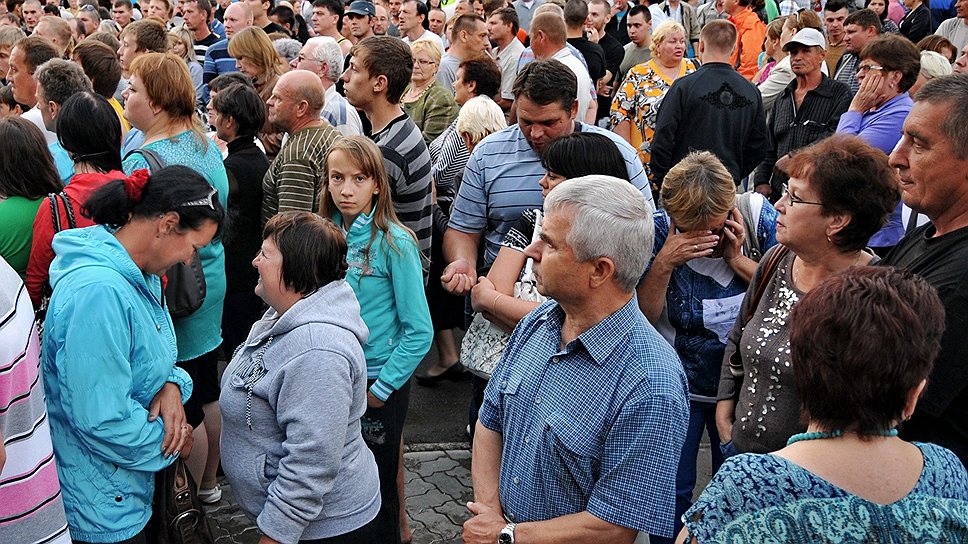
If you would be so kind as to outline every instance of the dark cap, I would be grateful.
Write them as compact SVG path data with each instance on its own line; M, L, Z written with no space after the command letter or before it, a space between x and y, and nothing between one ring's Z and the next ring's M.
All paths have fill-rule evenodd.
M375 9L374 4L369 1L363 0L354 0L344 14L351 14L364 15L374 17L375 15Z

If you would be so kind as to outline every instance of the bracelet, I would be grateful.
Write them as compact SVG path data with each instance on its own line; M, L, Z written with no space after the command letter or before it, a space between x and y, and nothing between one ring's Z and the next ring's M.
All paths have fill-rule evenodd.
M503 295L501 292L497 293L492 303L492 308L491 313L496 313L496 305L498 301Z

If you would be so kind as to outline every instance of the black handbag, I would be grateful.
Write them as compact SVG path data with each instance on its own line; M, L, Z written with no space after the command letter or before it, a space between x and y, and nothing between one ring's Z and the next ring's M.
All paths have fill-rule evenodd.
M187 468L183 459L178 458L174 463L165 469L156 473L155 488L151 517L145 529L145 536L149 544L214 544L214 539L200 500L197 495L197 487Z
M206 283L199 254L196 252L190 265L178 263L169 268L166 272L167 283L163 291L163 298L167 305L170 315L174 318L182 318L191 315L203 305L207 292ZM125 155L125 159L133 154L140 154L148 164L149 172L154 172L164 167L164 163L157 153L148 149L135 149Z
M65 229L72 229L76 228L76 221L72 204L68 196L62 190L61 192L48 194L47 200L50 207L53 225L53 231L55 235ZM52 289L48 278L44 283L42 290L40 306L35 313L35 322L37 326L39 337L43 336L46 315L52 293ZM66 228L62 223L60 211L62 206L66 214L67 222Z

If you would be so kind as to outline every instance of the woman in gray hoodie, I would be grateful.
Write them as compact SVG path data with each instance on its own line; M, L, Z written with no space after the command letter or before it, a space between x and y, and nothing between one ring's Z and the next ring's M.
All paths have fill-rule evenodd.
M263 244L253 263L260 274L255 291L271 308L256 322L224 372L220 402L223 415L222 466L240 506L264 534L262 543L322 542L355 544L375 542L371 527L380 507L380 489L376 462L362 439L360 419L366 408L366 367L363 348L369 332L360 316L360 308L351 288L343 279L347 268L345 239L336 224L309 212L284 212L267 221L263 234Z

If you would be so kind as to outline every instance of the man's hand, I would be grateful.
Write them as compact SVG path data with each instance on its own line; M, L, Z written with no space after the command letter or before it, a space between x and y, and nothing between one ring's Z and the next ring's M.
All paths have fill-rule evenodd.
M467 508L474 516L463 524L463 540L465 544L493 544L497 542L501 531L507 524L499 511L481 502L467 502Z
M451 294L460 295L464 295L468 294L477 282L477 276L476 271L465 259L457 259L446 267L441 277L441 282L444 289Z
M588 40L594 43L598 43L602 37L602 33L592 26L588 25L585 28Z
M149 405L148 421L154 421L160 416L164 422L165 434L162 446L163 455L168 456L177 452L187 456L188 452L184 451L186 441L190 452L191 446L191 439L192 427L186 423L186 416L182 402L180 388L174 383L166 382Z
M368 408L382 408L386 403L377 398L372 392L368 391L367 394L367 404Z

